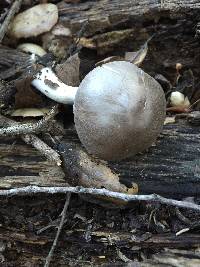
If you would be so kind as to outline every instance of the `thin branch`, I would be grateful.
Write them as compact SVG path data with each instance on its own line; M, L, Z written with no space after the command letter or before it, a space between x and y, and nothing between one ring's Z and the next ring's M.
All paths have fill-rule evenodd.
M37 234L38 235L39 235L50 228L55 227L53 228L58 228L58 224L60 223L60 218L56 218L58 219L52 221L47 225L44 227L43 227L36 232ZM64 223L68 220L66 219L65 219Z
M22 140L26 143L30 145L30 144L35 148L49 160L56 163L58 166L61 165L62 160L61 162L60 156L57 152L50 147L40 139L36 136L32 134L28 134L24 135L21 135ZM10 119L9 119L2 115L0 115L0 126L9 126L18 125L19 123Z
M156 194L144 195L133 195L115 192L104 189L87 188L76 186L78 187L44 187L32 186L28 186L26 187L17 188L6 190L0 190L0 196L19 196L30 195L38 193L45 193L52 194L61 193L65 194L68 192L80 194L90 194L96 196L101 196L118 199L119 200L123 200L124 202L137 201L142 201L155 203L159 203L177 207L182 208L192 209L193 210L200 211L200 205L195 204L190 202L171 199L165 198Z
M7 31L9 25L14 16L19 10L21 6L22 2L22 0L16 0L11 7L2 25L0 29L0 43L1 43Z
M28 144L30 144L35 148L49 160L49 161L57 163L55 164L59 166L60 166L62 161L61 162L60 156L57 152L50 147L44 142L36 136L32 134L22 135L21 137L24 142Z
M74 54L78 52L78 49L77 48L80 41L80 39L83 35L84 34L89 23L89 21L87 20L83 22L81 28L77 34L77 38L75 42L71 44L68 50L67 55L68 56L72 56L72 54Z
M44 267L49 267L51 259L52 259L54 251L56 247L58 240L59 237L62 229L65 222L66 213L69 205L71 194L72 193L67 193L67 195L64 207L62 212L62 216L60 222L56 235L56 236L53 243L48 255L46 259Z
M4 128L0 128L0 137L7 136L12 136L26 134L38 133L42 131L47 130L49 127L48 123L57 113L57 109L58 105L54 106L44 118L35 123L31 123L15 124L11 126Z

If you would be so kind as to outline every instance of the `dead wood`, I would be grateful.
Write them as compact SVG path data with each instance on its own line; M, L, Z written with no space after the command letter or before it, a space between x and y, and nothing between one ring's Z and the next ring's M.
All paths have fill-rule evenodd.
M64 1L58 4L59 8L60 21L75 33L80 29L83 22L89 19L89 23L81 41L84 48L82 52L84 59L81 63L81 73L86 74L93 64L106 56L111 56L130 51L137 51L144 42L154 33L157 33L150 43L147 57L143 65L144 69L153 76L157 74L162 74L174 85L176 74L175 66L177 62L181 63L185 69L192 69L195 77L195 89L198 89L200 80L199 75L200 63L199 28L198 30L200 2L196 0L171 0L135 1L102 0L98 1L83 1L75 4L71 1ZM148 152L119 163L108 163L111 168L120 175L120 181L129 187L131 182L136 182L139 187L139 193L144 194L156 193L168 197L179 198L191 196L198 197L200 192L199 155L200 151L199 138L199 127L179 124L166 125L155 147L151 147ZM190 249L198 247L200 242L198 234L185 233L177 237L171 233L136 236L134 233L114 230L108 231L90 230L91 241L85 238L86 229L81 228L77 222L65 230L58 243L52 266L65 266L69 263L77 267L77 262L72 260L80 256L78 266L87 266L98 256L106 255L105 261L110 262L115 259L116 246L122 253L127 252L126 258L135 259L140 250L155 252L161 248L186 248L190 256L167 251L161 252L153 259L146 260L138 266L152 267L157 266L199 266L199 256ZM45 197L41 195L39 203L35 203L36 198L26 198L10 203L4 207L0 211L4 215L0 233L1 249L6 242L6 258L12 267L21 264L35 266L43 265L55 235L54 233L48 232L39 236L35 234L39 219L47 217L47 205L53 210L57 211L57 206L51 206L51 197L44 201ZM18 139L5 137L0 139L0 189L9 189L28 185L49 186L66 186L68 179L61 168L49 162L37 151ZM0 57L1 72L0 78L12 80L21 75L30 64L30 57L23 54L17 58L10 53L14 59ZM21 209L25 211L30 203L30 207L27 213L26 230L24 230L25 223L20 211L10 224L10 212L6 213L7 209L19 205L19 201L27 203ZM69 142L78 140L74 131L67 130L65 141ZM41 227L45 227L53 216L58 217L54 213L48 221L42 222ZM114 222L119 225L123 224L118 216ZM84 211L84 205L77 211ZM137 266L130 263L125 266ZM17 62L14 66L13 61ZM87 213L91 212L88 208Z
M142 68L152 75L160 73L169 79L173 84L175 79L175 66L177 62L181 63L186 69L190 68L195 74L199 73L200 63L199 55L200 53L198 24L199 20L198 16L200 5L199 1L195 0L190 1L168 0L163 1L157 0L149 1L141 1L137 0L131 1L126 0L119 2L118 0L110 1L112 0L104 1L85 1L78 4L68 3L64 1L58 4L60 12L60 21L74 33L81 28L82 22L88 19L89 23L84 33L84 39L80 43L87 49L82 51L84 60L82 73L87 73L91 67L91 63L97 62L99 59L103 59L107 56L118 56L125 52L138 50L152 34L156 33L149 45L149 51ZM195 80L199 83L199 74Z
M70 261L71 265L73 262L65 251L73 245L80 254L83 248L93 255L97 254L102 255L108 250L115 254L116 248L123 252L126 249L130 249L132 256L140 252L138 251L151 248L155 250L159 248L168 248L168 250L158 253L150 260L145 260L140 266L144 267L153 266L160 266L165 263L170 265L163 265L164 266L172 266L171 263L176 259L177 264L181 263L183 264L174 266L198 266L200 260L198 250L195 254L194 248L198 248L200 240L198 235L190 234L186 234L177 238L172 234L136 235L129 233L118 231L119 232L107 231L108 232L94 231L90 232L91 238L90 242L84 239L84 230L76 231L70 231L64 230L63 234L57 244L56 253L51 266L65 266L66 262ZM10 242L12 239L12 248L13 258L16 259L16 250L24 250L20 258L20 263L28 262L33 266L39 266L44 260L53 240L53 234L43 235L37 235L26 232L15 232L11 230L1 229L0 234L0 242ZM179 250L173 253L173 248L178 249L182 248L187 249L188 255L183 253ZM73 266L85 266L81 259L76 261ZM194 263L197 265L186 265L190 263ZM133 266L131 265L119 265L122 266ZM111 262L108 266L112 266ZM34 254L34 257L29 257Z
M200 194L199 167L199 156L200 151L199 136L199 127L179 124L165 125L163 132L155 145L150 148L147 153L143 153L130 160L123 161L118 163L109 163L109 165L114 171L120 175L120 181L130 187L133 182L138 184L140 194L150 194L155 193L163 196L177 198L192 196L196 197ZM72 176L67 176L65 181L64 174L61 168L49 162L35 150L29 146L25 145L21 141L10 138L0 139L0 147L1 161L0 165L1 171L0 189L13 188L21 186L35 185L42 186L65 186L67 182L73 180ZM75 132L68 130L65 140L78 142ZM71 148L69 144L69 150L66 154L66 158L70 161L72 156Z
M21 6L22 2L22 0L16 0L11 7L3 23L0 28L0 43L1 43L3 39L5 34L6 34L9 24L13 18L15 14L16 13L18 12Z

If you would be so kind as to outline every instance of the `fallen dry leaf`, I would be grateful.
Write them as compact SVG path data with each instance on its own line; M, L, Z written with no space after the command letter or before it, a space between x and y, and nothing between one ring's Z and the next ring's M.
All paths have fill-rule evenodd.
M165 122L164 120L164 125L169 124L175 123L176 121L175 120L175 116L171 117L166 117Z
M60 64L57 65L55 69L57 76L66 84L72 86L79 86L80 82L79 77L79 72L80 60L78 54L75 54L67 59L64 63Z
M103 64L115 61L124 60L122 57L116 56L110 56L112 57L108 57L102 60L97 62L95 65L96 67L99 66L103 65Z
M126 52L125 55L125 60L128 61L129 61L134 64L138 66L140 66L144 60L147 54L148 50L148 44L152 39L155 35L154 33L141 47L138 51L134 52Z
M32 77L28 77L21 80L16 81L15 86L16 84L17 92L15 95L15 109L24 108L30 108L37 107L43 104L42 96L41 96L37 93L33 91L30 84Z
M107 32L102 34L98 34L92 37L93 38L88 38L84 37L80 38L79 44L83 46L84 47L91 49L94 49L98 51L98 54L104 54L108 52L118 45L119 47L119 45L133 34L134 30L130 29L125 29L127 30L122 30Z

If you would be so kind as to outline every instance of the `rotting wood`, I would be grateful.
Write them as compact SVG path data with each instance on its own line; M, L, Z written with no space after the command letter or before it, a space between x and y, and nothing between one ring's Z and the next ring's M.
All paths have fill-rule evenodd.
M91 240L89 243L83 238L85 230L81 229L77 231L70 231L64 230L60 240L57 245L57 249L51 266L66 266L67 259L64 257L66 249L70 249L73 245L76 249L81 251L81 248L85 248L93 255L95 249L95 255L101 255L106 252L109 245L109 250L115 253L116 247L121 250L129 248L132 255L136 254L141 250L151 247L153 249L168 248L167 250L157 254L155 259L146 260L138 266L144 267L151 266L158 266L154 264L159 263L158 258L160 254L160 267L167 256L169 261L175 259L181 263L185 259L186 264L188 262L200 263L198 252L195 253L194 249L198 248L200 240L198 235L190 234L185 234L176 238L174 234L164 234L146 235L146 237L120 231L103 231L91 231ZM20 263L25 261L34 266L39 266L44 260L53 240L54 236L53 234L48 233L48 235L39 235L39 236L29 232L21 232L14 230L1 228L0 235L0 242L11 242L13 257L16 258L15 252L19 250L19 249L23 251L19 259ZM179 249L183 248L188 250L188 255L181 254L181 250L174 252L170 250L174 248ZM111 262L108 266L112 266ZM74 266L77 266L77 261ZM147 263L152 265L146 265ZM184 265L188 267L190 265Z
M22 2L22 0L16 0L11 7L3 23L0 28L0 43L1 43L8 28L9 24L13 18L15 14L16 13L18 12L21 6Z
M178 0L162 0L164 1L156 0L141 0L132 0L134 1L125 0L120 2L117 0L110 0L106 1L103 0L99 1L85 1L76 5L67 3L63 1L58 4L59 10L60 20L70 27L76 32L84 20L90 19L90 26L86 34L91 35L97 32L108 31L108 29L124 24L131 20L134 21L139 17L146 20L154 18L156 19L163 15L166 16L167 12L169 13L173 13L177 15L183 13L188 9L196 10L200 8L200 4L198 0L193 0L189 1L185 0L182 1ZM159 13L158 17L155 17L155 13ZM169 18L171 16L168 14Z
M200 48L198 39L194 38L196 31L196 26L199 21L199 1L195 0L187 1L173 0L131 1L125 0L120 2L108 0L109 1L86 1L76 4L65 4L66 9L60 10L61 20L75 32L79 29L84 19L90 18L90 26L84 37L95 37L101 46L97 46L94 51L100 53L100 48L106 48L105 42L100 35L108 32L107 37L111 36L113 31L121 31L133 28L133 34L124 39L124 41L111 44L109 49L103 51L109 51L110 55L119 53L120 49L124 51L136 51L155 30L158 34L151 43L148 55L143 67L152 75L159 72L166 76L172 82L174 77L175 63L180 62L187 68L191 68L196 76L199 72L200 65L199 56ZM167 196L177 197L192 196L199 196L199 127L193 127L177 125L165 126L157 147L151 148L147 154L139 155L134 159L110 166L120 173L123 180L129 183L129 179L134 182L138 181L140 192L144 193L155 192ZM32 185L53 186L66 185L63 170L49 162L36 151L16 138L5 138L0 140L0 188L14 188L20 186ZM43 262L47 254L54 236L49 233L45 236L37 236L31 232L18 232L16 228L7 230L2 227L0 233L0 240L8 243L6 254L13 265L20 264L36 266L43 266ZM62 235L62 239L59 243L52 266L64 266L69 263L73 263L67 251L71 252L73 245L76 249L79 244L82 250L83 244L92 258L94 249L96 255L103 255L110 245L109 238L99 238L105 243L94 242L84 242L83 235L84 229L78 233L78 237L67 231ZM188 250L199 245L199 235L185 233L179 237L175 237L175 234L157 235L155 238L151 237L152 243L148 240L144 241L147 249L160 248L159 241L162 247L187 247ZM171 266L169 259L176 260L177 265L186 266L178 258L164 253L160 258L160 262L151 260L147 264L141 262L139 266ZM17 68L10 69L1 74L3 78L13 77L15 73L22 73L24 68L20 68L19 63ZM119 244L123 249L123 240L127 246L126 238L122 239L123 234L110 232L112 237L121 238ZM66 139L70 141L77 139L73 132L67 131L71 137ZM192 255L187 263L196 263L195 255ZM160 167L157 163L153 169L153 163L159 160L163 160ZM169 176L170 172L174 170L177 160L177 172ZM135 246L136 251L142 247L142 241L139 246ZM133 252L132 258L136 258L134 252L130 248L129 253ZM173 161L169 160L170 155L173 155ZM92 238L98 240L95 236L94 230ZM96 54L92 60L97 61ZM134 250L134 242L130 247ZM198 85L199 80L197 76L196 84ZM77 261L74 261L74 266L77 266ZM83 262L84 267L89 262ZM115 254L115 247L111 252ZM28 204L32 202L26 200ZM41 209L45 209L43 204ZM168 259L167 263L165 255Z
M132 159L127 160L117 163L109 163L109 165L115 172L120 174L120 180L128 186L134 181L139 185L139 194L148 194L155 193L164 196L178 198L192 196L197 197L200 193L200 174L199 169L200 163L198 159L200 156L199 127L177 124L163 126L165 127L155 146L152 146L147 152L136 156ZM0 188L13 188L21 186L35 185L44 186L65 186L67 181L61 168L49 162L35 150L29 146L25 145L21 141L10 138L0 139L0 152L1 158L0 165L1 171ZM65 140L78 142L77 136L75 135L75 131L69 130Z
M142 236L133 234L128 232L116 231L92 231L91 234L92 240L91 244L96 243L100 244L103 246L110 244L114 246L118 246L119 248L133 246L137 246L141 248L147 248L150 246L154 246L154 248L174 248L178 249L183 248L198 248L200 241L200 236L195 234L185 234L178 237L171 233L163 234L151 234ZM12 232L12 230L1 229L0 234L0 240L10 240L12 237L12 241L16 242L20 242L25 245L31 244L35 246L45 246L52 243L54 235L37 235L24 232ZM86 230L80 229L81 230L69 231L65 230L64 232L65 234L58 243L58 247L65 242L72 242L77 243L81 246L87 245L87 241L83 239L83 235Z
M199 55L200 51L198 30L200 2L196 0L189 1L169 0L165 1L155 0L141 1L137 0L131 1L126 0L121 2L108 0L109 1L85 1L76 5L63 2L59 3L60 17L60 21L73 32L76 33L80 28L84 20L89 19L89 23L84 34L84 38L90 43L89 38L94 46L82 51L85 62L80 64L85 66L82 71L84 75L91 69L91 62L101 60L108 56L116 56L129 51L137 51L140 47L152 34L156 33L155 37L150 41L148 54L142 67L145 71L153 76L158 73L162 74L174 83L176 73L175 66L177 62L181 63L185 69L190 68L195 74L199 73L200 64ZM200 81L197 74L196 85Z
M61 168L57 166L53 163L47 160L37 151L30 146L24 144L21 140L13 138L1 138L0 151L1 158L0 163L0 180L1 188L12 188L24 185L35 185L42 184L45 186L53 186L56 184L59 186L66 186L66 182L64 179L64 174Z

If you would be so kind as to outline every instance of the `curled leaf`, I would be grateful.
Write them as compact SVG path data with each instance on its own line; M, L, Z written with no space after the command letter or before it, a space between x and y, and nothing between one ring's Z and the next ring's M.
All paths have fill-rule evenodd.
M103 65L103 64L115 61L123 60L123 58L118 56L110 56L112 57L108 57L102 60L97 62L95 65L96 67L99 66Z
M141 64L144 60L147 54L148 50L148 44L152 39L155 35L154 33L141 47L138 51L134 52L126 52L125 55L125 60L128 61L129 61L134 64L138 66L142 65Z

